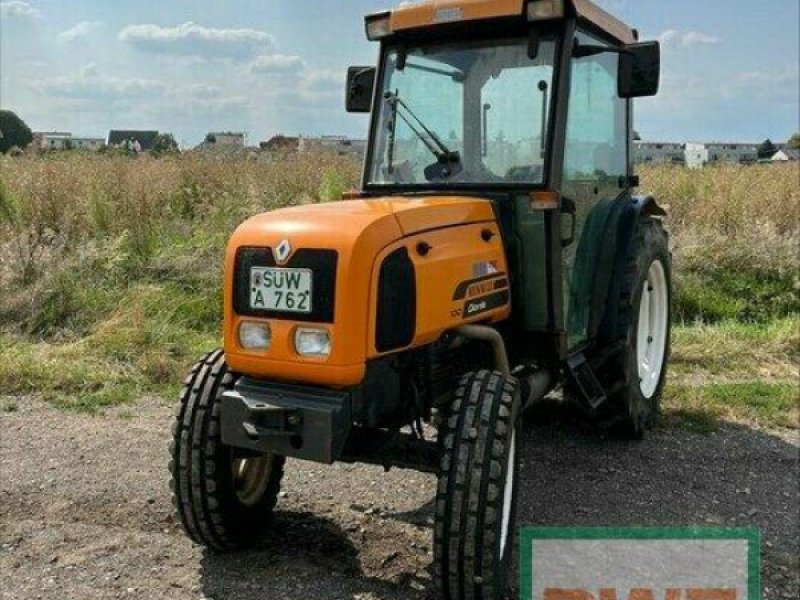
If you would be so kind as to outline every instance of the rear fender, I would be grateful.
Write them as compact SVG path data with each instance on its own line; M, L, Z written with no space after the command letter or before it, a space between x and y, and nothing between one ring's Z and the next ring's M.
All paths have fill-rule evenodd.
M624 283L625 273L630 255L633 250L632 245L641 217L649 217L664 218L667 214L652 195L637 195L632 197L626 202L620 203L613 270L607 290L596 290L605 296L605 309L599 317L599 321L595 321L594 330L598 345L603 346L616 342L619 338L618 319L620 304L619 300Z

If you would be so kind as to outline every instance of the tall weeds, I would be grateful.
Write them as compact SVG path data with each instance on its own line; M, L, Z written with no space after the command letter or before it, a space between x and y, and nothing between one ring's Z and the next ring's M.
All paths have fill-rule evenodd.
M146 301L151 318L159 318L157 298L163 297L163 319L176 319L173 309L177 298L186 299L180 322L190 331L216 332L219 324L220 270L225 242L235 227L249 215L292 204L335 200L345 190L356 185L361 166L352 159L331 155L303 155L269 159L262 156L232 158L193 154L160 158L61 153L39 157L0 158L0 331L45 338L76 339L97 331L107 319L133 318L130 306ZM653 193L668 210L678 282L678 317L686 321L765 320L798 312L800 172L795 165L724 166L695 170L673 167L642 168L642 190Z
M800 312L800 168L792 163L753 166L721 165L695 170L678 167L648 167L641 170L643 190L654 194L668 211L667 225L671 232L677 285L677 315L681 320L710 322L726 320L761 321Z

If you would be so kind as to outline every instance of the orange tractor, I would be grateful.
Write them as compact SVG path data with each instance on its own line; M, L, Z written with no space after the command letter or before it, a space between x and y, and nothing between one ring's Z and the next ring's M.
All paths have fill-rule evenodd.
M210 353L194 367L186 381L174 429L171 469L175 505L190 538L219 552L246 547L268 531L287 457L329 464L344 460L437 473L434 543L435 583L443 599L495 599L505 596L514 530L515 500L523 411L558 386L581 413L638 439L655 422L664 383L670 336L671 263L662 210L652 197L637 196L631 158L633 98L657 94L661 64L658 43L639 43L637 33L587 0L435 0L369 16L365 21L368 39L380 42L379 65L348 70L346 109L372 115L362 186L341 202L284 209L253 217L235 231L228 246L224 279L224 348Z

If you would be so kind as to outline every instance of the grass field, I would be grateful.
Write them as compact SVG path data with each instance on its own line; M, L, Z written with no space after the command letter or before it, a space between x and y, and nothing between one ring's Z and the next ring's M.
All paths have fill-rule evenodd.
M172 397L187 367L204 351L219 344L221 259L227 238L241 220L258 212L297 203L333 201L358 181L359 165L344 157L304 155L281 159L219 157L187 155L156 159L62 153L44 157L0 158L0 388L7 399L1 408L13 412L18 397L35 394L60 407L90 411L135 400L144 394ZM642 170L642 191L653 193L668 210L676 277L673 377L666 398L667 423L709 429L720 419L743 420L766 426L798 427L798 361L800 357L800 253L800 185L798 168L791 165L723 166L694 171L676 167L650 167Z

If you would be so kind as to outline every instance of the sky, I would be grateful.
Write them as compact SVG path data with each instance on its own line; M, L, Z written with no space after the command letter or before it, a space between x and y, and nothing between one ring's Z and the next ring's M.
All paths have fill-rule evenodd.
M343 109L345 69L350 65L374 65L378 48L364 39L363 16L393 4L377 0L0 0L0 107L16 111L35 130L69 131L76 135L105 137L110 128L153 129L174 133L183 147L198 144L208 131L244 131L253 145L276 134L297 135L336 134L364 138L368 124L364 115L347 115ZM598 0L599 4L641 31L642 39L660 39L663 53L662 90L658 97L636 101L636 128L644 139L664 141L784 141L800 128L800 0Z

